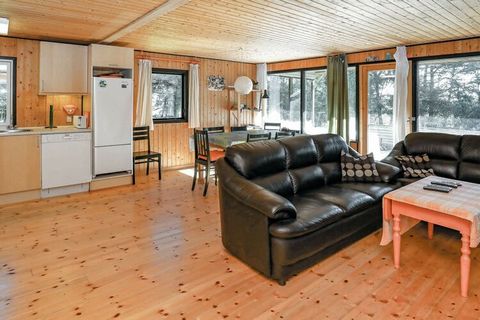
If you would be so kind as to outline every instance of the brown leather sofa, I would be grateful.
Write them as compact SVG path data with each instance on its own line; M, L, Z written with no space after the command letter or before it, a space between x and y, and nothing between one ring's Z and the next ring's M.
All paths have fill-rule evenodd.
M401 171L392 165L377 163L377 168L384 183L341 183L340 155L342 150L354 153L340 136L330 134L310 136L300 136L282 139L241 144L227 149L225 157L217 161L217 169L219 180L219 195L223 245L229 252L254 269L284 285L287 278L313 265L325 257L379 228L381 224L381 202L382 196L400 186L394 179Z
M400 164L395 158L395 156L411 154L420 154L427 153L431 161L431 165L436 176L467 181L469 182L480 183L480 135L465 135L463 136L439 133L426 133L418 132L407 135L404 140L396 144L391 152L382 162L388 163L399 168ZM403 184L408 184L416 179L398 178L397 180Z

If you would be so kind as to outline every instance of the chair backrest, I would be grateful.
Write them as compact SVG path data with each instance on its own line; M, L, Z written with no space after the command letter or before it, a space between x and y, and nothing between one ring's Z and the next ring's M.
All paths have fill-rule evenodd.
M277 123L265 122L264 125L264 129L267 130L280 130L281 128L281 123Z
M247 142L252 142L256 141L269 140L271 139L271 134L269 131L268 133L254 134L247 133Z
M138 127L134 127L133 130L133 141L136 141L147 140L148 148L149 153L150 151L150 130L149 126L140 126Z
M225 130L224 126L219 126L215 127L207 127L203 129L210 133L221 133L225 132Z
M231 132L240 131L247 131L247 126L232 126L231 128Z
M295 135L295 132L293 131L279 131L275 132L275 140L285 137L290 137Z
M202 130L199 130L195 129L194 132L195 157L196 160L200 157L201 157L205 159L210 160L210 153L209 144L208 133L209 133L206 129Z

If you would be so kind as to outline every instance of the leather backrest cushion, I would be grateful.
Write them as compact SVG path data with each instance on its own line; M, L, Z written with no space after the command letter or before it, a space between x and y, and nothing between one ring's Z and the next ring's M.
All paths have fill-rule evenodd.
M242 175L248 179L262 176L266 176L283 171L286 171L286 157L285 148L275 140L269 140L267 141L262 141L240 144L227 148L225 155L226 160Z
M476 163L480 163L480 136L476 135L466 135L462 137L462 140L460 150L461 161L466 161Z
M301 191L319 187L323 186L325 183L325 179L323 171L320 166L315 164L310 166L289 170L292 179L294 190L294 194Z
M470 182L476 183L480 183L480 164L471 162L461 162L459 166L459 170L458 179Z
M480 183L480 136L476 135L466 135L462 137L462 141L460 151L461 161L459 165L459 170L458 177L459 179L475 183Z
M333 134L322 134L320 135L315 135L311 137L315 144L317 148L318 154L318 160L320 163L327 162L337 162L338 166L340 163L340 155L342 150L348 153L348 146L344 140L340 136Z
M458 178L458 162L454 160L432 159L431 160L431 167L433 170L435 175L442 177L456 179Z
M327 162L323 163L320 163L319 166L322 170L324 174L324 178L325 184L331 184L341 182L341 178L342 176L341 171L341 167L339 162Z
M297 136L295 137L291 137L280 140L278 140L280 144L282 144L286 150L287 163L287 167L290 169L300 168L312 165L318 163L318 156L316 147L311 137L309 136Z
M406 153L411 155L415 155L427 153L430 159L459 160L460 156L459 152L460 148L461 136L439 133L415 132L407 135L404 141Z
M251 179L252 182L261 186L270 191L283 196L289 196L294 194L293 183L287 170L274 174L268 176L258 177Z

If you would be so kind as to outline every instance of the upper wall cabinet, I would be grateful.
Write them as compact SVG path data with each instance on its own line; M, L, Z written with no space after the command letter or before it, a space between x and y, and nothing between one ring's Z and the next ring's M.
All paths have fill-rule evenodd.
M128 69L133 69L134 61L134 50L130 48L111 46L106 45L92 44L90 47L90 51L91 65L94 67L106 67Z
M87 78L88 66L88 47L79 45L75 45L47 42L40 42L40 73L39 94L88 94Z

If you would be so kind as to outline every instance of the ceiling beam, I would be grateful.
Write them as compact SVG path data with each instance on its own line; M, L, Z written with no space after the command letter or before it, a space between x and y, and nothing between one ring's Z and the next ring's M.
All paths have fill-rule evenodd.
M150 11L144 15L138 18L101 41L101 43L111 43L136 30L144 26L158 18L188 3L191 0L168 0L156 8Z

